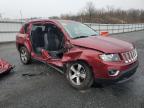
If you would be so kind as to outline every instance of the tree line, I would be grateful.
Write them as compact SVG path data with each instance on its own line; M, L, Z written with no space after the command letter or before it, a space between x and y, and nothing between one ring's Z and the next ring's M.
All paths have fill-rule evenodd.
M144 23L144 10L136 9L130 9L126 10L120 9L115 9L115 8L111 6L107 6L106 8L100 9L96 9L94 3L92 2L88 2L85 7L86 8L84 8L76 14L75 15L67 14L63 14L59 17L55 16L53 17L49 17L55 19L59 19L74 20L87 23L103 23L107 24L111 23L116 24L121 24L125 23L123 24L132 23Z

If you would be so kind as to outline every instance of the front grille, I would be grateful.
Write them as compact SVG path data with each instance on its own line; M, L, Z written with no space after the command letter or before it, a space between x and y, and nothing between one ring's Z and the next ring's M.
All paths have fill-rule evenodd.
M125 63L129 63L133 62L137 60L137 53L136 49L133 50L128 52L122 53L122 57L125 62Z

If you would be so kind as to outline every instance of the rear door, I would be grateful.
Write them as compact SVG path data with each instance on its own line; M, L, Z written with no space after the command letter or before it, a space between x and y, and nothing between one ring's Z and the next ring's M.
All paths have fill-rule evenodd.
M31 29L30 34L30 41L32 46L32 50L31 54L33 58L39 60L40 61L44 61L44 59L41 53L42 53L43 46L41 46L41 48L39 50L38 52L37 49L39 46L37 46L39 43L44 43L43 42L41 39L41 42L40 41L40 39L44 38L43 37L43 36L36 33L37 28L41 28L43 33L44 31L44 26L43 22L34 22L36 23L32 23L30 26ZM39 40L38 38L39 35Z

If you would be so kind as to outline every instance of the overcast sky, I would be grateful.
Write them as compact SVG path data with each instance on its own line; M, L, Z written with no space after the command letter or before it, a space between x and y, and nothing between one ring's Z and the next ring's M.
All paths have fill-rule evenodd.
M85 7L86 3L89 1L93 1L95 5L96 8L104 8L108 6L113 6L116 8L128 9L132 8L139 9L144 9L144 0L1 0L0 3L0 13L2 13L2 16L5 17L16 18L20 18L20 9L24 18L33 17L43 17L58 16L65 13L70 13L74 14L78 12L80 10Z

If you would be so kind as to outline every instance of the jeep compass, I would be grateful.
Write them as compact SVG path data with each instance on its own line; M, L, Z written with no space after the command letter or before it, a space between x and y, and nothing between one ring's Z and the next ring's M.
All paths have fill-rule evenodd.
M92 85L94 81L99 82L106 82L104 83L110 82L115 83L128 80L136 71L138 66L137 53L135 46L133 44L107 36L99 36L97 32L91 28L81 23L73 21L67 20L34 20L28 22L24 24L17 35L16 40L16 45L20 55L21 62L24 64L29 64L33 58L34 59L40 61L54 68L65 75L67 79L72 86L77 89L87 89Z

